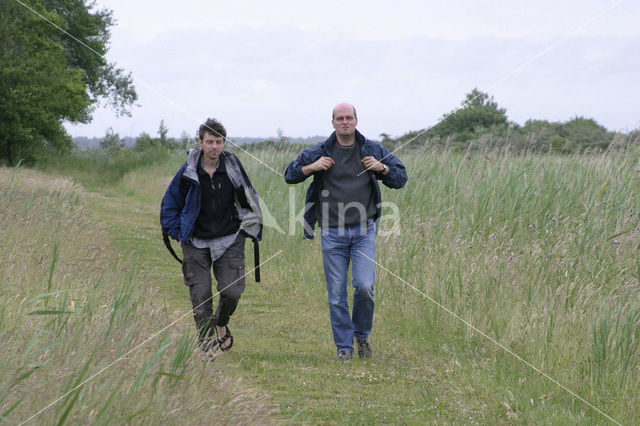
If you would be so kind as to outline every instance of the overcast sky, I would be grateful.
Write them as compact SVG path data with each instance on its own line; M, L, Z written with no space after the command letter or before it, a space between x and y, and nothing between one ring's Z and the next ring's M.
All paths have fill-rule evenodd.
M111 8L118 23L112 28L111 46L107 58L132 74L139 98L130 118L118 118L112 109L98 109L91 124L66 127L73 136L103 136L109 126L122 136L136 136L145 131L154 135L163 118L172 137L186 132L193 136L199 124L209 117L217 117L226 126L230 137L274 137L280 127L286 136L299 137L330 134L331 109L343 100L355 104L359 119L358 128L371 139L383 132L395 136L434 125L443 115L456 108L474 87L489 93L501 107L506 108L509 119L523 125L528 118L564 121L576 116L592 118L612 131L640 128L640 3L635 0L576 0L498 1L486 0L408 1L330 1L316 2L286 1L168 1L97 0L98 7Z

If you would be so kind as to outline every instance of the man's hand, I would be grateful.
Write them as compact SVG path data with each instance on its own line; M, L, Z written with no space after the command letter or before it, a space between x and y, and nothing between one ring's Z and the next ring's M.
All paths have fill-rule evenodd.
M371 170L378 173L382 173L385 176L388 172L388 168L382 162L378 161L375 157L371 156L365 156L361 161L366 170Z
M309 176L310 174L318 171L327 170L331 168L334 164L334 160L329 157L323 156L316 161L308 165L302 167L302 172L305 176Z

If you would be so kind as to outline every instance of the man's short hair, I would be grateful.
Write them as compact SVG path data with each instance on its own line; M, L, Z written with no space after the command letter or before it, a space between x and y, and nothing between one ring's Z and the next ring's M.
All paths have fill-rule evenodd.
M200 125L198 132L199 139L201 140L205 137L205 133L209 133L210 135L223 137L223 140L226 141L226 130L220 122L214 118L208 118L204 124Z
M356 118L357 120L357 115L355 107L353 105L349 104L353 110L355 120ZM335 118L335 107L334 110L332 112L332 120L336 119Z

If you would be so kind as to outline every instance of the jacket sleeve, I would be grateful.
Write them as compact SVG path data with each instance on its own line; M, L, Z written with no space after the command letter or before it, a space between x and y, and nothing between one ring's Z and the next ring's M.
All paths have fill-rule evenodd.
M401 161L396 156L391 153L382 145L378 145L379 149L379 157L375 157L389 167L389 171L385 176L381 173L376 173L377 179L381 180L384 185L391 188L398 189L404 187L406 184L408 179L405 167Z
M163 232L167 233L172 238L178 240L180 229L180 216L184 206L184 192L182 186L184 185L182 177L186 164L185 163L173 178L166 191L161 203L160 214L160 221Z
M296 159L290 162L285 171L284 177L286 182L290 184L294 184L302 182L312 175L305 175L302 171L302 167L312 163L321 157L321 148L317 145L306 149L299 154Z

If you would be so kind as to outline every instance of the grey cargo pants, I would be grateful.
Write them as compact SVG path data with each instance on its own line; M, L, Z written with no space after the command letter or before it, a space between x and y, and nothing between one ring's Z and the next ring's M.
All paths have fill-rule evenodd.
M215 335L215 325L226 326L230 317L236 309L239 299L245 288L245 275L244 252L245 239L243 235L239 235L237 239L219 259L212 263L209 248L200 249L188 244L182 244L183 260L182 267L184 282L189 288L195 322L199 332L199 336L201 341ZM213 300L211 273L212 265L219 295L219 300L215 315L212 310Z

